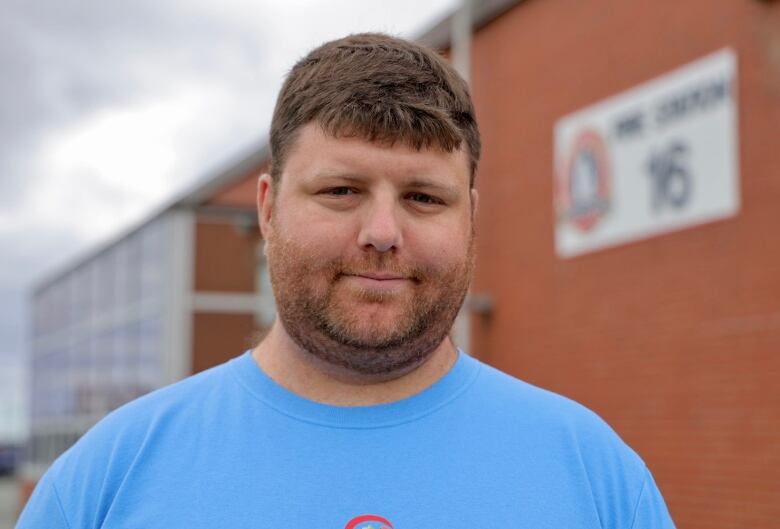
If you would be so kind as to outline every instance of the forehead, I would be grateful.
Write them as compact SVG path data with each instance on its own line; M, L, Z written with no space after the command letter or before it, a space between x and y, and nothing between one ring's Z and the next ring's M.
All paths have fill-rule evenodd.
M383 176L403 179L423 178L458 187L469 187L469 158L462 148L449 152L436 147L416 149L402 142L389 143L371 142L360 137L344 135L336 137L327 133L316 123L312 122L302 127L297 133L288 155L282 174L282 183L286 180L303 178L308 179L323 176L343 175L354 177L370 178Z

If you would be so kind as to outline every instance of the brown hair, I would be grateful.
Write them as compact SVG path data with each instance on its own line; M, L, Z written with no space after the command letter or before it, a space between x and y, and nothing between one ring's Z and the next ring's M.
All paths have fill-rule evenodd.
M470 182L473 187L481 146L473 105L466 83L446 60L434 51L409 41L377 33L366 33L353 35L321 45L295 64L287 77L277 100L270 131L271 177L278 182L288 153L299 129L310 122L317 121L325 132L333 136L359 136L369 141L392 144L399 140L416 149L436 147L452 153L465 142L470 163Z

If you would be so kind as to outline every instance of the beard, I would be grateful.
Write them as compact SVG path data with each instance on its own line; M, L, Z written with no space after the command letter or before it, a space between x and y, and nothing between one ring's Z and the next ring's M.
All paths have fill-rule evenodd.
M328 365L341 368L358 374L379 376L406 372L423 363L448 335L468 290L474 263L473 238L472 232L461 260L447 265L401 263L395 255L369 250L354 258L334 258L326 260L306 248L276 234L266 241L269 271L280 321L291 338L302 350ZM403 288L389 291L356 287L347 280L349 276L386 272L408 279Z

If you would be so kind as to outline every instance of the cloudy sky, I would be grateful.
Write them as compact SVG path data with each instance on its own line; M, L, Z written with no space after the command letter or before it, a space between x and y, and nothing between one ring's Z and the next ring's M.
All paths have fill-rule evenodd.
M314 45L351 32L378 30L406 36L418 35L452 10L458 0L220 0L134 0L130 2L106 2L102 0L2 0L0 27L0 305L0 367L22 363L27 346L26 294L42 275L138 219L173 194L265 137L274 100L286 69Z

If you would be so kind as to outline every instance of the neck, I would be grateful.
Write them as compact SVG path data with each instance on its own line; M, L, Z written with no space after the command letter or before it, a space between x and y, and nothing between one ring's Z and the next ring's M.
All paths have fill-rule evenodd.
M395 373L378 378L341 370L323 363L301 348L294 342L278 320L263 340L252 352L253 358L260 368L277 383L299 396L321 403L340 406L365 406L393 402L416 394L430 386L446 374L456 361L457 353L450 339L446 338L422 363L405 372Z

